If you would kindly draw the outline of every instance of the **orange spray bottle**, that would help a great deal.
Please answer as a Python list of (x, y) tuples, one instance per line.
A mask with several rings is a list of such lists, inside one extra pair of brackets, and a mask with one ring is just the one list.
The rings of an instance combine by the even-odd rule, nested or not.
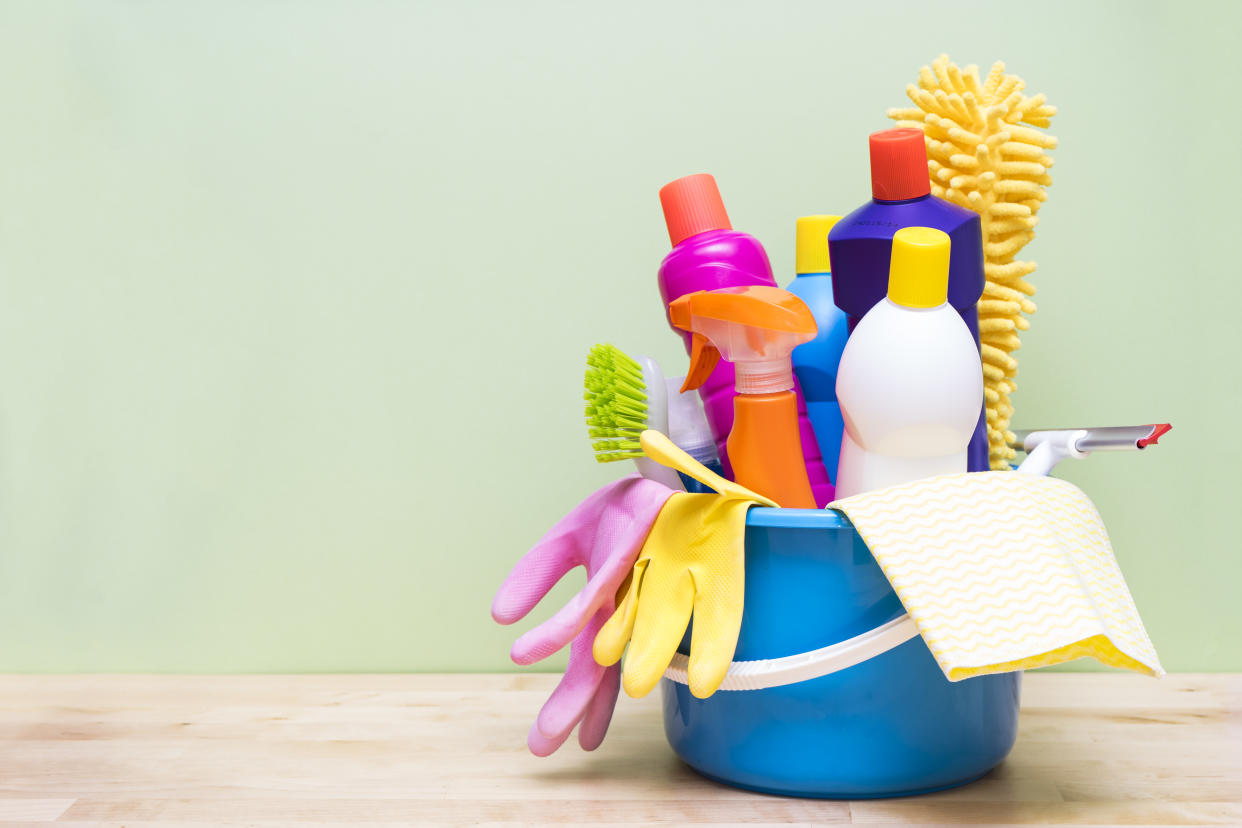
[(734, 423), (726, 444), (736, 482), (788, 508), (816, 508), (801, 449), (791, 358), (792, 349), (814, 338), (818, 328), (808, 307), (795, 295), (783, 289), (766, 286), (744, 286), (692, 293), (673, 301), (669, 308), (672, 325), (692, 333), (691, 363), (682, 391), (695, 389), (709, 377), (721, 357), (735, 365)]

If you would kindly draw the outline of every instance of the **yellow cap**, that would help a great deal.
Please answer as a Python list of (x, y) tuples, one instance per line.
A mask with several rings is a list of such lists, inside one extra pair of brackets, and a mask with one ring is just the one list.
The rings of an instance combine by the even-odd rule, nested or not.
[(841, 217), (834, 215), (812, 215), (798, 218), (796, 222), (796, 245), (795, 274), (826, 273), (830, 271), (830, 264), (827, 240), (828, 233)]
[(924, 227), (907, 227), (898, 230), (894, 236), (890, 264), (887, 296), (895, 303), (910, 308), (929, 308), (944, 304), (947, 300), (950, 253), (950, 237), (940, 230)]

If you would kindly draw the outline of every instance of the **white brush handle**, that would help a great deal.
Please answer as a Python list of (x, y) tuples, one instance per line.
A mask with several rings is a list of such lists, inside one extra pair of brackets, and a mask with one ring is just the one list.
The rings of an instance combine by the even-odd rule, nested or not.
[[(668, 415), (667, 392), (665, 379), (659, 366), (652, 358), (640, 355), (635, 360), (641, 365), (647, 400), (647, 424), (649, 428), (668, 436)], [(645, 478), (661, 483), (675, 491), (685, 491), (685, 487), (676, 470), (666, 467), (645, 456), (635, 459), (635, 464), (640, 474)]]

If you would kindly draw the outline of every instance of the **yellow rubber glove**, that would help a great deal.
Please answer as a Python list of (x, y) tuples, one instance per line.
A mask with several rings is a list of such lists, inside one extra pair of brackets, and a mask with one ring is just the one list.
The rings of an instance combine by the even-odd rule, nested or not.
[(714, 489), (716, 494), (674, 493), (661, 509), (628, 579), (619, 591), (617, 609), (596, 636), (593, 650), (596, 661), (605, 667), (617, 663), (629, 643), (621, 681), (626, 692), (633, 697), (645, 696), (656, 685), (676, 653), (692, 615), (694, 621), (688, 670), (689, 688), (696, 697), (706, 698), (718, 689), (732, 661), (741, 624), (744, 588), (744, 535), (747, 510), (754, 505), (777, 506), (772, 501), (710, 472), (660, 433), (649, 429), (640, 436), (640, 444), (649, 458), (680, 471)]

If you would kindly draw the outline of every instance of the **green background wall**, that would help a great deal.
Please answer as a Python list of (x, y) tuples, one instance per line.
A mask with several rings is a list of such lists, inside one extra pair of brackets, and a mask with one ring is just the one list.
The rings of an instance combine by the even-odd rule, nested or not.
[(0, 5), (0, 586), (0, 671), (417, 671), (505, 669), (512, 631), (489, 622), (489, 598), (513, 561), (577, 500), (625, 469), (594, 465), (586, 449), (579, 401), (583, 353), (598, 340), (680, 364), (680, 344), (664, 327), (653, 272), (668, 247), (655, 190), (680, 174), (714, 172), (736, 225), (761, 237), (783, 282), (791, 273), (794, 216), (853, 209), (868, 193), (866, 141), (923, 65), (945, 50), (961, 65), (1001, 59), (1058, 107), (1055, 182), (1033, 245), (1040, 309), (1021, 350), (1017, 426), (1173, 421), (1175, 429), (1158, 450), (1065, 464), (1063, 473), (1095, 498), (1152, 637), (1170, 670), (1242, 670), (1238, 535), (1240, 446), (1238, 206), (1242, 182), (1242, 112), (1232, 94), (1241, 21), (1235, 3), (1042, 2), (1022, 20), (1005, 3), (817, 3), (797, 3), (74, 3)]

